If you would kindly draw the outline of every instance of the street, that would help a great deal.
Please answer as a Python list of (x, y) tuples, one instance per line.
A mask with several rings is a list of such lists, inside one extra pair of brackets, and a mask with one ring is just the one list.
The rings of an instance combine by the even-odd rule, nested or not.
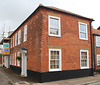
[(0, 85), (13, 85), (13, 81), (3, 73), (2, 73), (0, 69)]
[(3, 68), (1, 66), (0, 71), (0, 85), (14, 85), (14, 83), (22, 82), (21, 83), (21, 85), (22, 85), (23, 80), (24, 82), (25, 83), (26, 82), (30, 84), (25, 84), (26, 85), (100, 85), (100, 74), (94, 75), (96, 76), (91, 76), (79, 78), (75, 78), (71, 79), (61, 80), (49, 82), (41, 83), (37, 82), (34, 80), (30, 78), (24, 78), (17, 74), (13, 71), (11, 69)]
[(100, 82), (94, 82), (96, 83), (86, 84), (89, 85), (100, 85)]

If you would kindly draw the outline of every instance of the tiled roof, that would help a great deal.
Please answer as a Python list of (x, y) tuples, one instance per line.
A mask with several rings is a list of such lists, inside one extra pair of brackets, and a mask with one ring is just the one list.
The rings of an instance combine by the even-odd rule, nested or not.
[(84, 17), (84, 16), (70, 12), (62, 9), (51, 6), (47, 6), (39, 5), (45, 7), (56, 10), (67, 13), (71, 15), (72, 15), (83, 18), (89, 19), (94, 21), (93, 18)]

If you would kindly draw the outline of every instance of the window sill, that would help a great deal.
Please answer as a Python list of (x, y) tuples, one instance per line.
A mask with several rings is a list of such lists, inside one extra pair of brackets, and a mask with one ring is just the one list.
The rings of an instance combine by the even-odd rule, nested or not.
[(49, 72), (61, 71), (63, 70), (60, 69), (50, 69)]
[(81, 69), (88, 69), (90, 67), (81, 67)]
[(87, 40), (88, 42), (88, 39), (80, 38), (78, 39), (81, 40)]
[(100, 47), (99, 45), (96, 45), (96, 47)]
[(49, 36), (56, 37), (61, 37), (61, 35), (55, 35), (49, 34)]

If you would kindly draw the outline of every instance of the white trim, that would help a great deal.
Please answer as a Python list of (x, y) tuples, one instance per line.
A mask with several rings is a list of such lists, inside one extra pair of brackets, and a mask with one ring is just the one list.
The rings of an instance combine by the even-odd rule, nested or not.
[[(78, 23), (79, 29), (79, 39), (84, 40), (88, 40), (88, 33), (87, 24), (85, 23), (80, 22)], [(86, 38), (81, 38), (80, 35), (80, 24), (82, 24), (86, 25)]]
[(14, 46), (14, 35), (13, 37), (13, 48)]
[(12, 47), (12, 37), (11, 40), (10, 44), (11, 42), (11, 49)]
[(15, 35), (15, 46), (17, 46), (17, 32)]
[[(62, 69), (62, 59), (61, 57), (62, 53), (61, 55), (61, 49), (49, 49), (49, 71), (61, 71)], [(51, 51), (59, 51), (59, 69), (50, 69), (50, 63)]]
[(19, 30), (18, 35), (18, 45), (21, 44), (21, 30)]
[(16, 65), (16, 52), (15, 54), (15, 67)]
[[(60, 17), (50, 16), (49, 14), (48, 19), (48, 35), (50, 36), (61, 37), (61, 24)], [(59, 20), (59, 34), (58, 35), (50, 34), (50, 18), (54, 18)]]
[(100, 38), (100, 36), (96, 36), (96, 47), (100, 47), (100, 45), (98, 43), (98, 38)]
[(97, 66), (100, 66), (98, 63), (98, 57), (100, 57), (100, 53), (98, 56), (97, 54)]
[[(20, 60), (17, 60), (17, 66), (20, 66)], [(17, 56), (20, 56), (20, 52), (19, 53), (18, 51)]]
[[(24, 42), (27, 41), (27, 25), (25, 25), (24, 30)], [(26, 35), (26, 36), (25, 37), (25, 35)]]
[[(80, 50), (80, 68), (83, 69), (88, 69), (89, 67), (89, 54), (88, 50)], [(81, 52), (87, 52), (87, 66), (85, 67), (81, 67)]]

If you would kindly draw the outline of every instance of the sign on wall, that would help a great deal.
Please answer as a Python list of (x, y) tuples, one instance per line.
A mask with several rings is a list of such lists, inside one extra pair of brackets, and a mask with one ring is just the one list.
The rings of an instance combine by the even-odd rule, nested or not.
[(9, 43), (3, 43), (3, 54), (5, 55), (9, 55)]

